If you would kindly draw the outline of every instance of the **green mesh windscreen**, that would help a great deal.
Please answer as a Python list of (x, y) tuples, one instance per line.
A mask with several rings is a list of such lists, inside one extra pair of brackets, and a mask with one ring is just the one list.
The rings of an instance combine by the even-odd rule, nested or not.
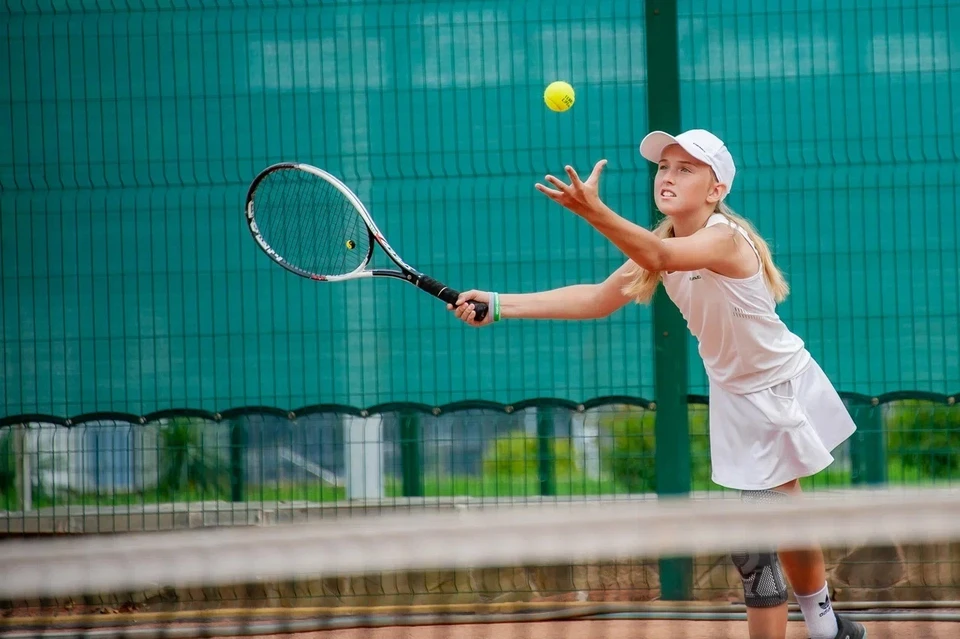
[[(604, 238), (533, 190), (534, 182), (570, 163), (584, 171), (605, 156), (603, 196), (614, 209), (643, 224), (650, 220), (649, 174), (635, 147), (648, 129), (644, 3), (626, 0), (592, 2), (253, 2), (47, 0), (42, 3), (7, 3), (2, 10), (9, 78), (0, 84), (0, 181), (2, 293), (0, 415), (118, 410), (139, 414), (177, 406), (217, 410), (254, 404), (290, 408), (327, 401), (360, 406), (395, 400), (440, 404), (474, 397), (505, 402), (538, 397), (582, 399), (612, 394), (653, 396), (652, 335), (647, 307), (631, 306), (608, 319), (581, 323), (524, 321), (478, 331), (458, 324), (435, 300), (397, 281), (321, 285), (290, 276), (259, 252), (241, 222), (246, 183), (266, 164), (287, 159), (316, 164), (340, 176), (363, 198), (394, 247), (415, 266), (453, 286), (522, 292), (603, 279), (624, 259)], [(782, 312), (842, 390), (873, 394), (902, 389), (952, 392), (960, 385), (957, 126), (960, 85), (960, 5), (890, 1), (873, 10), (861, 2), (700, 2), (679, 2), (682, 126), (711, 128), (728, 141), (740, 169), (730, 203), (759, 226), (794, 289)], [(553, 79), (568, 79), (578, 92), (575, 108), (560, 115), (546, 109), (541, 91)], [(706, 391), (693, 344), (691, 392)]]
[[(760, 228), (793, 290), (779, 311), (789, 326), (800, 335), (839, 389), (872, 394), (911, 389), (951, 392), (960, 386), (960, 238), (956, 219), (960, 204), (960, 38), (960, 3), (895, 0), (880, 2), (794, 0), (790, 2), (685, 0), (678, 3), (682, 126), (710, 128), (727, 141), (740, 169), (728, 203)], [(691, 342), (691, 392), (706, 392), (707, 384), (695, 345)]]
[[(585, 323), (514, 322), (480, 332), (463, 326), (434, 299), (396, 281), (324, 285), (292, 277), (260, 253), (243, 225), (243, 199), (249, 180), (268, 163), (293, 159), (322, 167), (341, 177), (368, 206), (390, 243), (414, 266), (458, 288), (528, 291), (603, 278), (623, 261), (608, 241), (533, 189), (547, 172), (562, 173), (565, 162), (586, 168), (607, 157), (604, 192), (611, 204), (641, 222), (649, 219), (647, 169), (635, 148), (645, 129), (643, 4), (632, 0), (596, 4), (520, 2), (391, 3), (232, 2), (218, 8), (196, 0), (47, 3), (41, 11), (8, 5), (1, 29), (8, 42), (11, 80), (0, 83), (0, 120), (11, 124), (2, 153), (3, 385), (0, 412), (72, 415), (93, 410), (149, 411), (176, 406), (219, 410), (244, 405), (295, 407), (324, 401), (363, 406), (394, 399), (441, 403), (471, 396), (503, 401), (542, 396), (582, 398), (623, 392), (650, 396), (652, 387), (649, 310), (636, 306), (607, 320)], [(542, 98), (544, 85), (556, 77), (575, 81), (578, 107), (562, 115), (547, 110)]]

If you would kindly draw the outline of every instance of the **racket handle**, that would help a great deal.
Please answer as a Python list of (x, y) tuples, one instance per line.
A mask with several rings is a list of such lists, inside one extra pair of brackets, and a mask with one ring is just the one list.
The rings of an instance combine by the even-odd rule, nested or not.
[(477, 301), (473, 301), (474, 309), (476, 314), (475, 321), (480, 322), (486, 318), (489, 308), (487, 303)]
[[(435, 296), (445, 302), (455, 306), (460, 294), (459, 292), (444, 285), (438, 281), (423, 274), (415, 284), (421, 289)], [(489, 308), (487, 303), (476, 301), (472, 301), (476, 315), (474, 321), (481, 322), (488, 315)]]

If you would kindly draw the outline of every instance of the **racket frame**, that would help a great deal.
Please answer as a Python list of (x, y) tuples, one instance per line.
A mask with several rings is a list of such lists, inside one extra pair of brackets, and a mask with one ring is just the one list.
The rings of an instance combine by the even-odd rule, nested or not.
[[(406, 281), (448, 303), (455, 303), (459, 294), (436, 280), (422, 273), (403, 260), (390, 245), (375, 223), (372, 216), (357, 195), (337, 177), (322, 169), (308, 164), (295, 162), (281, 162), (266, 167), (252, 181), (247, 192), (245, 210), (248, 229), (260, 248), (274, 261), (287, 270), (299, 276), (316, 281), (334, 282), (376, 277), (387, 277)], [(366, 255), (361, 263), (351, 272), (337, 275), (311, 273), (289, 262), (266, 241), (257, 225), (254, 208), (255, 192), (260, 183), (270, 174), (282, 170), (300, 170), (324, 180), (338, 190), (354, 208), (366, 226), (371, 241)], [(367, 268), (372, 258), (375, 241), (400, 270)], [(479, 322), (488, 313), (488, 305), (482, 302), (473, 302)]]

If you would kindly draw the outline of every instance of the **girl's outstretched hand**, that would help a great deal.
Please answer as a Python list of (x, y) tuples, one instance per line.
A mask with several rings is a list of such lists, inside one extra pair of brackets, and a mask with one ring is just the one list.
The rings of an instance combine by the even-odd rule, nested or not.
[(581, 216), (587, 216), (601, 209), (604, 205), (599, 196), (599, 178), (607, 162), (605, 159), (599, 161), (586, 181), (581, 181), (576, 171), (570, 166), (565, 167), (571, 183), (566, 185), (562, 180), (548, 174), (545, 180), (557, 188), (551, 188), (537, 182), (536, 188), (552, 200)]

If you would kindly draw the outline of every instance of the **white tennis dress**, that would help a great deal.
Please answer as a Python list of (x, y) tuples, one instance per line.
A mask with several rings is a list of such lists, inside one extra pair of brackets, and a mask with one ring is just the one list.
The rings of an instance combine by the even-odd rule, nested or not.
[[(664, 273), (663, 280), (666, 291), (682, 313), (699, 346), (709, 380), (709, 423), (713, 482), (739, 491), (769, 489), (821, 471), (833, 462), (832, 450), (852, 435), (856, 427), (834, 387), (798, 337), (789, 330), (777, 315), (775, 301), (766, 285), (762, 266), (752, 277), (739, 279), (723, 276), (709, 270)], [(743, 229), (721, 214), (711, 216), (706, 225), (727, 224), (738, 230), (756, 253), (756, 248)]]

